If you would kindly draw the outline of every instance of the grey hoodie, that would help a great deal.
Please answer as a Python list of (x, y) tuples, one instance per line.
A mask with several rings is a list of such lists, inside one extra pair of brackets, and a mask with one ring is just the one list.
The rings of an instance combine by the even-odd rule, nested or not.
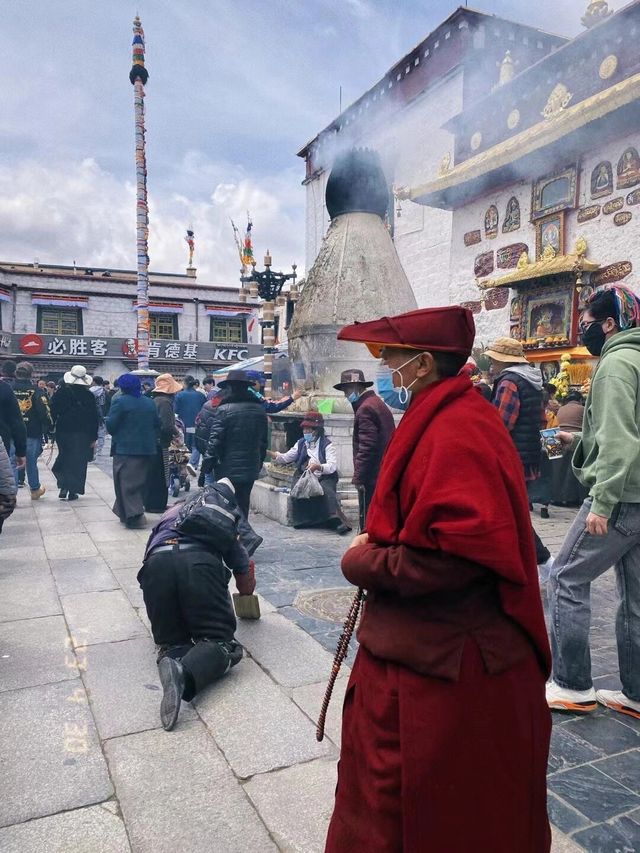
[(523, 363), (508, 366), (505, 370), (500, 373), (496, 381), (500, 381), (505, 372), (515, 373), (527, 381), (537, 390), (542, 390), (543, 384), (543, 380), (541, 372), (538, 366), (530, 363)]

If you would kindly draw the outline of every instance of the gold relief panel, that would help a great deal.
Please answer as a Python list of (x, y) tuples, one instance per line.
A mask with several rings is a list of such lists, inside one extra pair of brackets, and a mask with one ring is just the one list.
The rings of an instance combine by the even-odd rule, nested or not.
[(615, 73), (618, 67), (618, 57), (612, 54), (605, 58), (600, 65), (599, 70), (599, 75), (601, 79), (606, 80), (610, 79)]
[(473, 134), (470, 141), (470, 145), (472, 150), (476, 151), (480, 146), (482, 142), (482, 134), (478, 131)]
[(606, 215), (610, 215), (622, 209), (624, 205), (624, 197), (618, 197), (611, 200), (604, 204), (603, 209), (603, 213)]
[(628, 211), (624, 211), (616, 214), (613, 219), (615, 226), (622, 226), (628, 224), (631, 220), (633, 216), (632, 212)]
[(520, 121), (520, 111), (516, 108), (511, 111), (507, 119), (507, 123), (508, 129), (513, 130), (517, 127)]
[(549, 120), (555, 118), (563, 112), (572, 100), (573, 96), (564, 84), (558, 83), (554, 88), (549, 96), (548, 100), (541, 114), (545, 119)]

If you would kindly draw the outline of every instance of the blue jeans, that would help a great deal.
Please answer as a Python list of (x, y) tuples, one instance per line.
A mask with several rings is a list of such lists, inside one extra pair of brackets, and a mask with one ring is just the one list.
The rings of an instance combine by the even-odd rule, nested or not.
[(587, 516), (591, 510), (592, 500), (587, 498), (568, 533), (552, 568), (548, 588), (551, 623), (551, 637), (553, 657), (553, 678), (556, 683), (568, 689), (583, 691), (592, 687), (589, 635), (591, 611), (590, 602), (590, 588), (592, 581), (614, 566), (619, 603), (615, 626), (621, 683), (625, 695), (634, 701), (640, 701), (640, 504), (620, 503), (614, 511), (605, 536), (593, 536), (587, 533), (585, 526)]
[[(42, 452), (42, 446), (41, 439), (28, 437), (26, 447), (26, 476), (31, 490), (36, 490), (40, 488), (39, 471), (38, 473), (37, 460)], [(13, 466), (15, 482), (17, 488), (19, 481), (19, 471), (15, 466), (15, 449), (12, 444), (11, 462)]]

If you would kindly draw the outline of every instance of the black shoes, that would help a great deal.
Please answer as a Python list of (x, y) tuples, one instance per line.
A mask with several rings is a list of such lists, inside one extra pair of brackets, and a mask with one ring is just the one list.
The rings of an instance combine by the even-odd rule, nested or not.
[(146, 518), (143, 514), (130, 518), (126, 520), (126, 527), (130, 529), (144, 529), (147, 525)]
[(160, 709), (160, 717), (163, 728), (167, 731), (172, 730), (177, 722), (185, 684), (184, 670), (181, 663), (169, 657), (163, 657), (158, 664), (158, 669), (163, 692)]
[(540, 517), (543, 519), (549, 519), (550, 517), (549, 511), (548, 507), (544, 506), (542, 506), (540, 512)]
[(335, 529), (338, 534), (342, 536), (350, 532), (353, 529), (345, 523), (341, 522), (341, 523), (337, 525)]
[(79, 497), (79, 495), (74, 493), (69, 493), (67, 499), (69, 501), (73, 501), (78, 499)]
[(59, 496), (58, 494), (59, 499), (63, 500), (67, 499), (68, 491), (62, 488), (59, 492)]

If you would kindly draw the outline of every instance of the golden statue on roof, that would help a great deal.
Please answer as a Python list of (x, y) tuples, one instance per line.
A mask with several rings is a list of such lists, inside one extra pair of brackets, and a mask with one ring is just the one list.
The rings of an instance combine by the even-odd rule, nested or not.
[(612, 10), (609, 10), (608, 3), (606, 0), (590, 0), (587, 10), (581, 20), (582, 24), (587, 28), (591, 28), (612, 14)]

